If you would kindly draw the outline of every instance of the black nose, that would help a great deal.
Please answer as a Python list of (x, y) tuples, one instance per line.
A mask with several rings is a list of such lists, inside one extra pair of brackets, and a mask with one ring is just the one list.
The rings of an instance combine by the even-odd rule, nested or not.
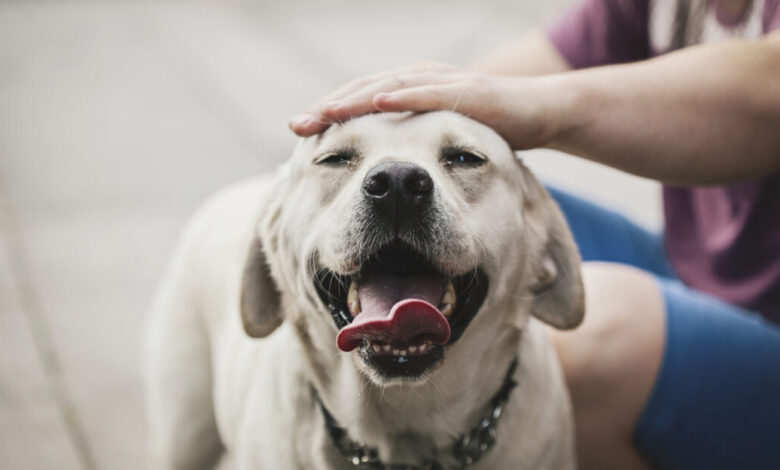
[(370, 201), (378, 215), (387, 219), (396, 225), (406, 219), (417, 215), (430, 204), (431, 197), (434, 187), (433, 181), (428, 173), (421, 167), (411, 163), (401, 162), (387, 162), (378, 165), (370, 170), (364, 180), (362, 186), (365, 197)]

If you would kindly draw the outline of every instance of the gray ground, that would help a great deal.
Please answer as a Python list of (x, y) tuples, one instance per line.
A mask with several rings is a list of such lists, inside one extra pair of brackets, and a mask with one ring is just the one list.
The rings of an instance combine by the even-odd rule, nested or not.
[[(462, 63), (552, 17), (569, 1), (377, 1), (195, 2), (1, 2), (0, 6), (0, 469), (141, 469), (145, 434), (138, 361), (145, 311), (156, 281), (183, 222), (205, 196), (226, 183), (267, 170), (286, 157), (296, 140), (286, 128), (287, 119), (314, 99), (349, 78), (421, 58)], [(625, 210), (648, 225), (658, 225), (659, 213), (655, 184), (550, 152), (531, 152), (527, 160), (544, 178)]]

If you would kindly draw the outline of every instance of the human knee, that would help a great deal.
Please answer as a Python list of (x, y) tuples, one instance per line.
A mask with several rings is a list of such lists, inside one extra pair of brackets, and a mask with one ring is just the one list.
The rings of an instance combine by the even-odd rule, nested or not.
[(664, 309), (662, 295), (653, 276), (630, 266), (611, 263), (585, 263), (582, 270), (586, 299), (586, 313), (584, 323), (577, 329), (570, 332), (554, 332), (552, 336), (568, 382), (573, 387), (582, 384), (593, 386), (600, 383), (605, 386), (629, 379), (634, 373), (643, 373), (656, 367), (663, 341)]
[(569, 332), (552, 331), (551, 335), (559, 357), (572, 398), (577, 432), (578, 459), (581, 468), (648, 468), (631, 445), (633, 430), (654, 385), (661, 359), (665, 327), (663, 298), (654, 277), (629, 266), (604, 263), (585, 263), (582, 268), (586, 295), (586, 311), (584, 323), (577, 329)]

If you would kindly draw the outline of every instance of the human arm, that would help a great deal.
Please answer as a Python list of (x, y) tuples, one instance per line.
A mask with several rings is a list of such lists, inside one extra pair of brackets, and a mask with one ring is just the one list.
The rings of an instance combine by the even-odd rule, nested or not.
[(569, 65), (543, 31), (533, 31), (517, 40), (495, 50), (470, 64), (468, 68), (474, 71), (494, 75), (531, 76), (558, 73), (572, 70)]
[[(744, 180), (780, 170), (780, 34), (775, 33), (760, 40), (723, 43), (687, 48), (652, 60), (535, 77), (494, 76), (443, 65), (424, 64), (385, 73), (382, 77), (356, 82), (354, 89), (315, 109), (315, 119), (330, 123), (374, 111), (423, 111), (445, 109), (461, 112), (494, 128), (517, 150), (544, 146), (562, 150), (633, 173), (671, 183), (704, 184)], [(300, 134), (307, 135), (307, 128), (291, 126)]]
[(688, 48), (647, 61), (631, 64), (595, 68), (558, 76), (556, 88), (568, 90), (569, 103), (558, 110), (562, 115), (552, 138), (546, 146), (571, 153), (636, 174), (669, 183), (690, 184), (713, 184), (745, 180), (780, 171), (780, 33), (776, 32), (761, 40), (722, 43)]

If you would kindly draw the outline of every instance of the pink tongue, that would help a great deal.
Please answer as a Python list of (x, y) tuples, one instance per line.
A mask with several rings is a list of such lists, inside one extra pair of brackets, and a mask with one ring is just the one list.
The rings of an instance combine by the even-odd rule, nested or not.
[(450, 336), (450, 326), (445, 316), (435, 307), (439, 302), (443, 293), (442, 281), (438, 277), (421, 275), (403, 277), (384, 274), (368, 273), (361, 282), (359, 288), (359, 296), (362, 310), (349, 325), (341, 329), (337, 337), (337, 344), (340, 350), (347, 352), (359, 346), (363, 338), (386, 344), (406, 344), (428, 340), (436, 344), (446, 344)]

